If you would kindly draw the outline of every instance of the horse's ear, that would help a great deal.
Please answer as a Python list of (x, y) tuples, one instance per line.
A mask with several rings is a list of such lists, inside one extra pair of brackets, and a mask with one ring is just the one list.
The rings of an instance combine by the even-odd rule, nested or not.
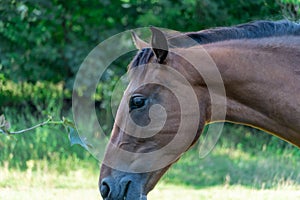
[(141, 50), (141, 49), (149, 47), (150, 45), (142, 40), (143, 39), (140, 39), (136, 33), (132, 31), (131, 33), (133, 41), (137, 49)]
[(151, 45), (154, 52), (157, 58), (158, 62), (159, 63), (163, 63), (166, 58), (168, 54), (168, 43), (166, 38), (163, 32), (159, 29), (154, 27), (150, 27), (152, 34)]

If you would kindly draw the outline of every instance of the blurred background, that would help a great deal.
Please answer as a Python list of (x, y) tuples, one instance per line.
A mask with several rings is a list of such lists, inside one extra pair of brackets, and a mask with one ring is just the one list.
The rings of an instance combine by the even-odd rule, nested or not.
[[(11, 130), (19, 130), (37, 124), (51, 116), (59, 121), (63, 116), (72, 119), (72, 89), (76, 73), (84, 59), (95, 46), (112, 35), (130, 29), (152, 25), (185, 32), (205, 29), (218, 26), (228, 26), (263, 19), (270, 20), (289, 19), (295, 21), (300, 20), (300, 0), (255, 0), (251, 1), (241, 0), (153, 0), (149, 1), (139, 0), (75, 0), (0, 0), (0, 115), (3, 114), (11, 124)], [(299, 199), (300, 179), (300, 150), (275, 137), (251, 128), (226, 123), (223, 134), (214, 151), (204, 159), (200, 159), (197, 147), (188, 152), (164, 177), (149, 199), (221, 199), (280, 199), (287, 197), (291, 199)], [(99, 199), (97, 180), (99, 173), (99, 162), (80, 146), (71, 146), (66, 132), (62, 126), (45, 126), (21, 135), (11, 136), (0, 135), (0, 199), (40, 199), (40, 193), (45, 194), (45, 199)], [(95, 105), (99, 112), (98, 117), (107, 133), (111, 129), (113, 122), (110, 105), (111, 93), (120, 76), (127, 72), (128, 59), (118, 59), (99, 83), (95, 97)]]

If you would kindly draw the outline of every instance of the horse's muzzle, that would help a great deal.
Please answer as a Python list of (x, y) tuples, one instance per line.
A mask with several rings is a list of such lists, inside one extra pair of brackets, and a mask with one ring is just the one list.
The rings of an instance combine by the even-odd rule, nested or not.
[(121, 172), (119, 172), (116, 174), (114, 173), (115, 176), (109, 176), (102, 179), (99, 183), (99, 188), (101, 195), (104, 200), (147, 200), (147, 199), (146, 195), (143, 195), (143, 188), (141, 178), (138, 174), (133, 174), (129, 173), (129, 174)]

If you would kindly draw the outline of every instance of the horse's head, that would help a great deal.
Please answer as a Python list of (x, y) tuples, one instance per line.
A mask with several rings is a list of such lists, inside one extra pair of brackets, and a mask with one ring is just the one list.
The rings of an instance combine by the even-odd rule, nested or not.
[[(202, 91), (206, 90), (199, 80), (199, 74), (188, 61), (181, 57), (177, 51), (169, 49), (167, 40), (163, 33), (159, 29), (151, 28), (152, 34), (152, 39), (150, 45), (142, 41), (133, 33), (133, 39), (138, 49), (140, 50), (129, 66), (129, 71), (130, 81), (121, 101), (116, 117), (110, 141), (107, 147), (105, 157), (101, 169), (101, 173), (99, 181), (99, 187), (102, 197), (107, 200), (119, 200), (127, 199), (134, 200), (147, 199), (147, 194), (156, 184), (161, 177), (173, 163), (179, 159), (183, 152), (187, 151), (198, 138), (205, 122), (205, 114), (204, 105), (208, 99)], [(203, 106), (199, 105), (199, 97)]]

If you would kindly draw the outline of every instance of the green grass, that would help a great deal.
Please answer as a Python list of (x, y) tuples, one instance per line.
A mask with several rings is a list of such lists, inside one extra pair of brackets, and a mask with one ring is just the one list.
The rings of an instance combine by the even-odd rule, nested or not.
[(28, 188), (18, 189), (4, 188), (0, 188), (0, 199), (3, 200), (42, 200), (40, 199), (47, 200), (80, 200), (84, 199), (89, 200), (95, 200), (100, 199), (100, 195), (95, 188), (89, 189), (67, 189), (45, 188)]
[(250, 189), (246, 187), (237, 185), (238, 186), (217, 186), (199, 189), (189, 188), (180, 186), (166, 185), (159, 185), (149, 196), (149, 200), (167, 200), (171, 199), (176, 200), (183, 200), (181, 199), (190, 200), (197, 200), (201, 199), (206, 200), (221, 200), (219, 199), (228, 200), (239, 200), (243, 199), (252, 200), (280, 200), (284, 199), (295, 200), (300, 198), (300, 191), (294, 188), (283, 188), (276, 190), (275, 189), (269, 190), (264, 190)]
[[(237, 186), (225, 187), (223, 186), (211, 187), (203, 189), (198, 189), (188, 188), (180, 186), (168, 185), (164, 185), (160, 184), (157, 188), (150, 193), (147, 200), (183, 200), (181, 199), (190, 200), (197, 200), (201, 199), (206, 200), (239, 200), (243, 199), (252, 200), (281, 200), (283, 199), (296, 200), (300, 198), (300, 193), (299, 189), (287, 188), (283, 188), (280, 190), (257, 190), (246, 188), (241, 186)], [(26, 188), (20, 189), (4, 188), (0, 188), (0, 199), (7, 200), (41, 200), (41, 196), (43, 200), (54, 200), (52, 199), (61, 200), (80, 200), (85, 199), (92, 200), (101, 199), (99, 194), (95, 188), (73, 189), (41, 188)]]
[[(200, 199), (208, 200), (215, 199), (232, 200), (245, 199), (266, 200), (296, 199), (300, 199), (300, 165), (299, 158), (290, 152), (297, 152), (297, 149), (283, 151), (281, 155), (272, 154), (267, 150), (263, 151), (259, 151), (255, 154), (242, 151), (238, 149), (230, 148), (225, 148), (219, 145), (209, 156), (203, 159), (198, 158), (197, 150), (194, 149), (185, 154), (181, 160), (172, 167), (159, 183), (157, 187), (149, 194), (149, 200), (185, 199), (189, 200)], [(41, 194), (44, 199), (55, 200), (66, 199), (98, 199), (100, 198), (97, 186), (99, 171), (99, 167), (96, 160), (76, 160), (68, 159), (63, 162), (66, 169), (72, 165), (68, 170), (57, 170), (57, 166), (53, 161), (49, 163), (45, 160), (37, 161), (31, 160), (26, 163), (28, 169), (24, 170), (12, 169), (6, 164), (0, 168), (0, 200), (33, 200), (41, 199)]]
[(277, 188), (277, 187), (289, 185), (300, 185), (300, 157), (296, 155), (300, 150), (295, 147), (288, 149), (280, 154), (275, 154), (267, 150), (263, 151), (257, 150), (257, 153), (253, 154), (238, 149), (228, 148), (217, 146), (213, 152), (205, 158), (201, 160), (198, 156), (197, 149), (193, 149), (186, 153), (179, 162), (174, 165), (163, 179), (165, 183), (184, 185), (196, 188), (215, 186), (222, 184), (229, 185), (241, 185), (252, 188), (261, 189)]

